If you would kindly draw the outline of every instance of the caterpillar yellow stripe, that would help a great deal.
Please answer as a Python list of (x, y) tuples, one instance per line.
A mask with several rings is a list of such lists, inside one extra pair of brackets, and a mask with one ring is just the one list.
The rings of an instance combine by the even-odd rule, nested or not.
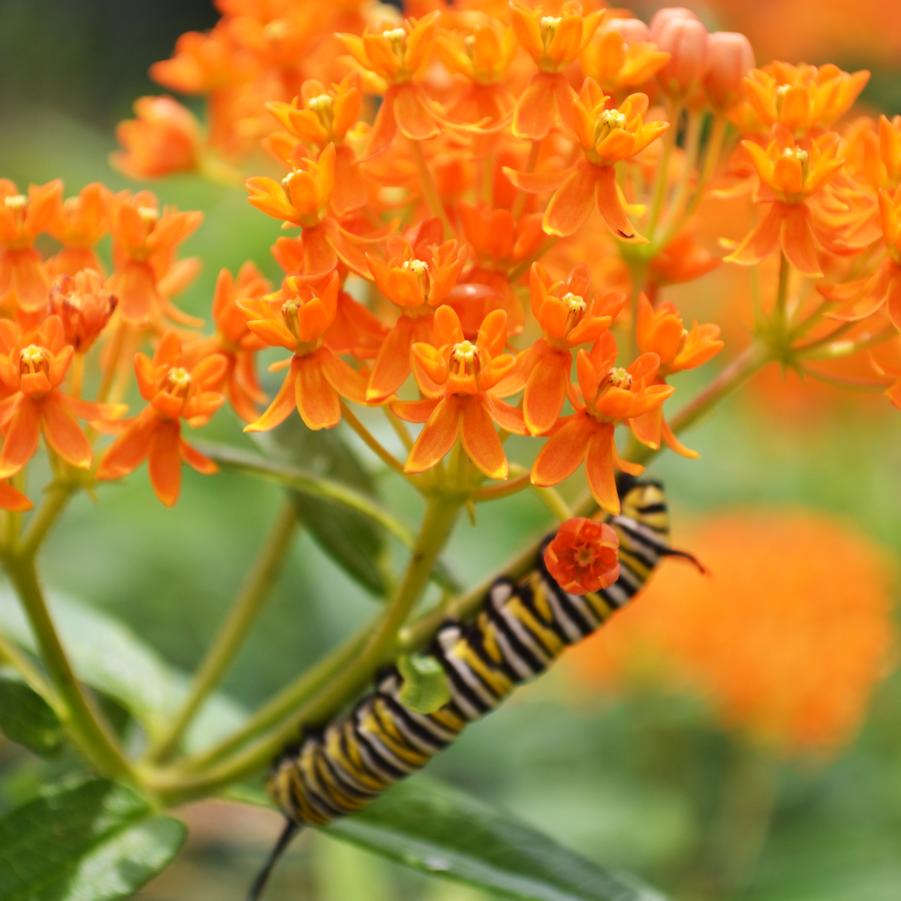
[(400, 699), (402, 680), (396, 668), (388, 669), (371, 692), (320, 730), (307, 733), (299, 744), (286, 750), (274, 764), (267, 786), (269, 794), (290, 822), (249, 896), (256, 899), (277, 856), (300, 826), (321, 826), (336, 818), (358, 811), (401, 779), (424, 767), (433, 756), (452, 742), (466, 725), (495, 709), (517, 685), (545, 671), (564, 649), (597, 630), (614, 612), (627, 604), (645, 583), (662, 557), (670, 555), (689, 556), (670, 548), (668, 510), (662, 485), (658, 481), (629, 479), (621, 482), (621, 514), (603, 517), (616, 532), (619, 540), (620, 575), (612, 585), (593, 594), (575, 595), (564, 591), (549, 574), (543, 562), (543, 541), (533, 570), (517, 583), (501, 577), (492, 584), (474, 618), (470, 622), (446, 621), (438, 630), (428, 652), (440, 662), (450, 685), (450, 700), (439, 709), (426, 715), (407, 708)]

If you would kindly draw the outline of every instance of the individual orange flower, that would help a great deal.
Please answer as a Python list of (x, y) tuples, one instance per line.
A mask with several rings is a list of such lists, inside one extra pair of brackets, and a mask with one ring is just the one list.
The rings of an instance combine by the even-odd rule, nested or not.
[[(662, 385), (668, 376), (701, 366), (722, 350), (724, 344), (720, 337), (719, 325), (694, 323), (688, 331), (673, 303), (665, 303), (655, 309), (644, 294), (639, 298), (636, 332), (638, 350), (643, 353), (655, 353), (661, 362), (656, 378)], [(695, 459), (699, 455), (681, 443), (672, 431), (664, 418), (662, 404), (632, 421), (633, 432), (645, 443), (652, 446), (659, 446), (661, 441), (681, 455)]]
[(266, 398), (259, 385), (255, 364), (255, 356), (262, 343), (248, 328), (246, 314), (240, 303), (247, 300), (262, 298), (270, 289), (270, 284), (252, 262), (245, 262), (235, 278), (226, 268), (221, 270), (217, 279), (212, 306), (216, 334), (213, 338), (204, 340), (204, 354), (217, 353), (226, 360), (224, 387), (230, 403), (237, 414), (248, 423), (257, 418), (257, 405), (264, 403)]
[(436, 117), (437, 111), (417, 79), (432, 60), (432, 55), (439, 15), (437, 10), (419, 20), (406, 18), (399, 24), (393, 24), (380, 30), (365, 29), (362, 36), (344, 33), (336, 35), (354, 59), (365, 71), (373, 74), (387, 87), (373, 127), (368, 154), (373, 155), (386, 149), (398, 131), (409, 139), (417, 141), (433, 137), (440, 132)]
[(172, 273), (176, 264), (175, 254), (178, 245), (193, 233), (202, 222), (202, 213), (180, 211), (168, 207), (160, 211), (156, 198), (150, 192), (142, 191), (133, 195), (125, 191), (111, 198), (109, 204), (110, 230), (114, 240), (113, 250), (116, 267), (110, 286), (119, 299), (121, 315), (130, 323), (143, 324), (167, 311), (167, 303), (162, 290), (163, 279)]
[(578, 390), (573, 393), (574, 414), (561, 419), (533, 464), (531, 477), (534, 485), (545, 486), (555, 485), (567, 478), (584, 462), (592, 495), (600, 506), (614, 514), (620, 510), (615, 478), (616, 467), (631, 474), (639, 474), (643, 468), (619, 458), (615, 445), (614, 434), (617, 422), (628, 423), (662, 404), (675, 390), (656, 381), (659, 359), (655, 353), (642, 354), (626, 368), (616, 367), (617, 348), (613, 334), (603, 331), (590, 354), (581, 349), (577, 356)]
[(117, 298), (106, 288), (103, 277), (95, 270), (85, 269), (73, 275), (64, 274), (58, 277), (51, 287), (49, 297), (51, 313), (57, 316), (62, 324), (66, 343), (72, 346), (76, 353), (84, 354), (88, 352), (108, 322), (117, 306)]
[(155, 81), (175, 92), (189, 94), (202, 94), (244, 81), (258, 70), (258, 64), (253, 61), (251, 54), (236, 48), (226, 29), (213, 29), (210, 33), (186, 32), (178, 38), (173, 56), (169, 59), (154, 63), (150, 68), (150, 75)]
[(95, 182), (87, 185), (75, 197), (69, 197), (56, 207), (54, 215), (48, 224), (47, 230), (63, 247), (46, 262), (47, 271), (52, 274), (68, 274), (73, 275), (83, 269), (103, 271), (94, 248), (108, 232), (107, 210), (110, 194), (109, 189), (99, 183)]
[(0, 458), (0, 479), (5, 479), (22, 469), (36, 451), (42, 431), (48, 446), (65, 461), (78, 469), (87, 469), (92, 461), (90, 444), (76, 422), (76, 417), (103, 420), (120, 415), (124, 408), (86, 403), (65, 394), (62, 385), (74, 352), (72, 346), (67, 344), (62, 323), (58, 316), (48, 316), (36, 331), (23, 333), (11, 320), (0, 320), (0, 390), (4, 399), (0, 402), (0, 424), (4, 437)]
[(151, 482), (158, 499), (167, 506), (174, 506), (180, 491), (182, 461), (204, 475), (218, 471), (216, 464), (185, 441), (181, 436), (182, 421), (195, 428), (206, 424), (226, 399), (220, 390), (227, 363), (221, 355), (213, 354), (194, 362), (185, 355), (180, 338), (173, 332), (168, 332), (161, 339), (152, 359), (143, 354), (136, 354), (135, 369), (139, 390), (148, 406), (130, 422), (103, 455), (97, 474), (100, 480), (118, 479), (135, 470), (144, 460), (148, 460)]
[(803, 147), (795, 143), (787, 132), (778, 129), (776, 135), (765, 148), (751, 141), (742, 142), (761, 182), (755, 198), (768, 210), (758, 224), (726, 259), (744, 265), (754, 265), (780, 247), (790, 262), (803, 274), (813, 277), (822, 276), (818, 257), (818, 247), (831, 248), (834, 242), (828, 228), (816, 221), (807, 201), (824, 187), (845, 162), (839, 155), (838, 135), (827, 133), (810, 141)]
[(639, 19), (614, 19), (604, 21), (582, 53), (582, 63), (585, 74), (595, 80), (605, 91), (613, 92), (642, 85), (649, 81), (667, 61), (669, 54), (661, 50), (653, 43), (647, 26)]
[(335, 185), (337, 151), (334, 144), (327, 144), (316, 160), (302, 159), (280, 182), (261, 176), (248, 179), (246, 183), (251, 204), (266, 214), (287, 224), (299, 226), (304, 230), (298, 240), (302, 248), (304, 263), (303, 274), (312, 278), (324, 277), (335, 268), (339, 260), (358, 273), (368, 275), (368, 267), (357, 236), (347, 231), (330, 211), (330, 205)]
[(410, 352), (414, 342), (428, 340), (432, 332), (432, 319), (435, 309), (444, 303), (456, 284), (466, 260), (465, 250), (454, 239), (435, 245), (422, 242), (415, 244), (399, 236), (389, 240), (387, 261), (370, 254), (368, 260), (376, 286), (386, 298), (399, 308), (400, 315), (386, 334), (372, 369), (367, 390), (367, 401), (380, 402), (394, 394), (406, 380), (411, 371)]
[(531, 435), (545, 434), (557, 423), (566, 397), (572, 366), (572, 352), (581, 345), (592, 343), (609, 327), (625, 303), (626, 297), (621, 293), (609, 293), (598, 299), (591, 290), (587, 267), (583, 264), (572, 270), (565, 281), (556, 281), (536, 262), (530, 270), (530, 299), (532, 312), (544, 335), (521, 356), (517, 366), (525, 387), (522, 407), (525, 425)]
[(280, 291), (259, 299), (243, 301), (240, 305), (245, 313), (249, 330), (268, 346), (283, 347), (294, 353), (290, 360), (277, 364), (278, 368), (288, 367), (288, 372), (276, 396), (266, 411), (257, 419), (244, 428), (246, 432), (267, 431), (279, 425), (295, 410), (309, 429), (316, 430), (335, 427), (341, 420), (341, 397), (363, 403), (365, 392), (365, 380), (333, 351), (324, 341), (324, 335), (336, 317), (339, 286), (338, 273), (333, 273), (319, 289), (305, 278), (287, 277)]
[(347, 133), (357, 123), (362, 107), (362, 93), (357, 75), (351, 72), (339, 83), (327, 87), (315, 79), (305, 80), (300, 95), (289, 102), (271, 102), (267, 107), (287, 133), (271, 135), (266, 142), (268, 149), (289, 166), (294, 166), (309, 154), (302, 148), (311, 146), (321, 150), (330, 143), (335, 145), (335, 170), (330, 199), (338, 215), (345, 215), (364, 206), (367, 200), (367, 186), (359, 170), (353, 150), (346, 144)]
[(504, 352), (507, 338), (506, 314), (500, 309), (486, 315), (474, 342), (465, 338), (459, 318), (450, 306), (442, 306), (435, 312), (433, 337), (430, 343), (421, 342), (413, 345), (413, 370), (424, 400), (394, 403), (393, 408), (404, 420), (425, 423), (411, 450), (405, 468), (408, 473), (419, 473), (432, 468), (451, 450), (459, 438), (467, 455), (488, 478), (507, 479), (509, 466), (494, 423), (510, 432), (522, 434), (523, 427), (520, 413), (497, 398), (494, 389), (515, 364), (513, 356)]
[(525, 190), (539, 190), (550, 184), (559, 184), (547, 206), (543, 220), (544, 230), (549, 234), (565, 237), (575, 233), (585, 224), (595, 206), (612, 232), (624, 240), (640, 238), (629, 219), (616, 178), (615, 163), (635, 157), (669, 127), (665, 122), (643, 122), (649, 99), (643, 94), (632, 94), (617, 108), (610, 107), (606, 96), (595, 81), (586, 79), (565, 120), (567, 125), (584, 151), (585, 157), (560, 183), (560, 176), (532, 175), (505, 170), (514, 182)]
[(36, 238), (48, 230), (60, 201), (62, 182), (57, 179), (40, 186), (30, 186), (27, 194), (21, 194), (14, 183), (6, 179), (0, 179), (0, 305), (10, 312), (19, 309), (27, 313), (34, 313), (46, 308), (48, 280), (40, 255), (33, 245)]
[(871, 275), (839, 285), (823, 286), (819, 289), (827, 298), (842, 304), (841, 308), (830, 313), (831, 318), (852, 322), (872, 316), (884, 307), (896, 329), (901, 330), (901, 186), (893, 195), (883, 189), (878, 193), (880, 218), (886, 253), (885, 258)]
[(647, 275), (647, 293), (653, 299), (662, 286), (684, 283), (698, 279), (712, 271), (720, 265), (721, 259), (709, 252), (696, 236), (696, 225), (690, 222), (658, 251), (650, 262)]
[(679, 535), (681, 543), (702, 549), (710, 575), (701, 579), (690, 567), (664, 565), (647, 586), (642, 597), (567, 657), (569, 672), (595, 695), (601, 686), (677, 688), (705, 698), (718, 720), (779, 751), (800, 754), (830, 755), (852, 739), (861, 724), (876, 686), (889, 671), (895, 636), (891, 606), (892, 571), (885, 553), (849, 526), (814, 511), (762, 508), (718, 513)]
[(598, 591), (611, 585), (618, 579), (620, 570), (618, 554), (619, 540), (616, 532), (608, 524), (582, 517), (574, 517), (564, 522), (543, 552), (543, 560), (550, 574), (561, 588), (568, 593), (580, 595)]
[(193, 113), (174, 99), (164, 96), (144, 96), (133, 103), (137, 119), (123, 121), (117, 126), (116, 137), (123, 149), (111, 156), (112, 165), (129, 177), (137, 179), (154, 178), (174, 173), (195, 171), (201, 157), (201, 142), (200, 125)]
[(559, 15), (547, 15), (539, 8), (530, 8), (515, 2), (510, 3), (511, 22), (520, 45), (529, 53), (539, 70), (522, 93), (517, 103), (514, 118), (513, 129), (515, 136), (535, 140), (544, 139), (571, 103), (572, 91), (562, 71), (576, 59), (591, 39), (605, 14), (602, 9), (583, 16), (582, 5), (574, 0), (568, 0), (559, 10)]
[(869, 79), (870, 72), (863, 70), (850, 74), (830, 63), (819, 67), (805, 64), (795, 65), (783, 62), (774, 62), (762, 68), (751, 70), (744, 82), (744, 93), (751, 107), (765, 127), (780, 124), (799, 137), (812, 129), (828, 128), (850, 109)]

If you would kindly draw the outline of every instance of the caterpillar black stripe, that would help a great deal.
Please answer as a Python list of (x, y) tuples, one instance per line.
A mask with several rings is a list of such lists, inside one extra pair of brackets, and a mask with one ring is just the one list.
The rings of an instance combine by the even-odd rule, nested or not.
[(618, 609), (626, 605), (646, 581), (663, 555), (689, 556), (669, 547), (669, 516), (661, 483), (652, 480), (621, 480), (622, 514), (605, 518), (619, 536), (620, 576), (609, 588), (584, 595), (567, 594), (551, 577), (543, 562), (543, 541), (533, 570), (518, 583), (502, 577), (494, 582), (474, 618), (470, 622), (446, 621), (439, 629), (429, 650), (445, 670), (451, 690), (450, 700), (437, 711), (425, 715), (406, 708), (400, 699), (401, 678), (395, 667), (388, 669), (371, 692), (348, 711), (286, 751), (274, 765), (267, 785), (270, 794), (289, 821), (276, 849), (249, 896), (256, 899), (276, 857), (301, 825), (325, 825), (334, 818), (358, 811), (400, 779), (424, 767), (435, 754), (452, 742), (467, 724), (496, 708), (517, 685), (544, 671), (565, 649), (595, 631)]

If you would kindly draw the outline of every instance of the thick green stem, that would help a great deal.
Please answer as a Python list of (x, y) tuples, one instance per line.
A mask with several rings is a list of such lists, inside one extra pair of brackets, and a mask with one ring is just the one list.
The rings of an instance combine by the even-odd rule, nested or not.
[(34, 666), (29, 658), (14, 644), (0, 634), (0, 663), (7, 664), (17, 671), (27, 685), (47, 702), (59, 715), (63, 712), (63, 708), (54, 691), (41, 672)]
[(103, 775), (134, 783), (134, 774), (115, 738), (76, 676), (57, 633), (38, 579), (33, 560), (30, 556), (10, 556), (6, 562), (7, 572), (18, 594), (38, 643), (42, 659), (63, 709), (63, 720), (73, 738), (93, 766)]
[(254, 622), (264, 606), (269, 590), (277, 575), (297, 526), (297, 517), (294, 505), (290, 499), (286, 499), (252, 571), (239, 594), (196, 675), (192, 688), (168, 730), (150, 750), (147, 756), (150, 761), (163, 762), (171, 756), (197, 712), (235, 658)]
[(48, 488), (44, 502), (37, 511), (22, 539), (21, 544), (17, 551), (21, 556), (30, 557), (34, 556), (51, 528), (55, 523), (74, 494), (76, 486), (70, 482), (64, 481), (57, 481)]
[(375, 671), (393, 652), (397, 636), (428, 581), (432, 570), (452, 530), (465, 498), (459, 495), (433, 495), (429, 500), (419, 535), (403, 578), (381, 617), (353, 658), (316, 696), (303, 705), (288, 720), (266, 734), (235, 757), (194, 777), (176, 773), (148, 774), (152, 789), (170, 804), (205, 795), (260, 769), (289, 741), (296, 736), (302, 725), (324, 721), (357, 693), (371, 678)]

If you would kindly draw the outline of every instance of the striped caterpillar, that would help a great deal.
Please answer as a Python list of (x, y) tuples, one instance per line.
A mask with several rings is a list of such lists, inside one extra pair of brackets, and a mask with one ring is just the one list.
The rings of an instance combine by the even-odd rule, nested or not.
[(613, 584), (594, 593), (578, 595), (565, 592), (549, 574), (542, 552), (553, 535), (541, 544), (533, 570), (517, 583), (501, 577), (492, 584), (473, 618), (467, 622), (449, 620), (440, 626), (427, 652), (441, 664), (450, 686), (450, 700), (428, 715), (407, 708), (399, 698), (403, 679), (393, 665), (382, 674), (373, 690), (322, 728), (307, 733), (299, 744), (285, 750), (273, 766), (267, 786), (270, 795), (289, 821), (249, 897), (258, 898), (277, 857), (302, 825), (319, 826), (363, 808), (399, 780), (424, 767), (433, 756), (454, 741), (466, 725), (496, 708), (517, 685), (545, 671), (564, 649), (592, 633), (639, 591), (662, 556), (693, 557), (669, 547), (669, 516), (662, 485), (654, 480), (621, 480), (622, 513), (603, 517), (619, 537), (619, 576)]

